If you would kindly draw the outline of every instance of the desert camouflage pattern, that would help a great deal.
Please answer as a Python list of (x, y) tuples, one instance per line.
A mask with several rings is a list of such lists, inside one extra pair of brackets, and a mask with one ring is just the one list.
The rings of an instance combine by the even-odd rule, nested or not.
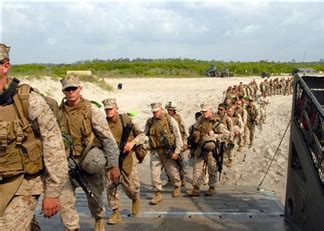
[[(97, 137), (101, 142), (107, 161), (106, 169), (110, 168), (114, 166), (118, 166), (118, 162), (119, 152), (118, 147), (107, 123), (104, 114), (95, 106), (91, 104), (90, 111), (91, 109), (91, 119), (92, 127), (94, 132)], [(61, 205), (60, 211), (61, 219), (66, 229), (79, 229), (79, 216), (75, 208), (75, 188), (70, 180), (68, 180), (63, 189), (62, 194), (60, 198), (62, 206)], [(84, 174), (85, 177), (89, 185), (89, 187), (95, 195), (96, 199), (99, 203), (100, 207), (92, 200), (88, 199), (88, 206), (90, 210), (92, 216), (96, 219), (103, 218), (105, 210), (103, 204), (103, 193), (105, 186), (105, 181), (104, 177), (105, 169), (103, 169), (101, 173), (95, 174)]]
[[(129, 175), (125, 174), (125, 172), (121, 170), (120, 183), (124, 191), (129, 198), (133, 200), (139, 199), (140, 195), (140, 184), (138, 176), (137, 169), (138, 162), (136, 157), (135, 152), (131, 151), (126, 155), (132, 155), (133, 161), (133, 166), (131, 171)], [(120, 204), (120, 194), (121, 192), (120, 187), (116, 188), (110, 177), (110, 174), (107, 174), (107, 183), (106, 181), (107, 188), (107, 197), (109, 205), (113, 209), (119, 208)], [(141, 129), (139, 124), (132, 120), (132, 118), (128, 117), (129, 121), (123, 121), (126, 123), (130, 123), (134, 124), (133, 131), (131, 137), (131, 141), (129, 138), (128, 142), (133, 141), (135, 142), (135, 145), (143, 144), (145, 141), (145, 134)], [(119, 115), (117, 113), (116, 117), (116, 121), (108, 121), (109, 126), (113, 135), (116, 139), (116, 142), (119, 143), (120, 139), (122, 132), (122, 123)], [(105, 106), (109, 106), (115, 103), (110, 99)]]
[(118, 166), (119, 150), (115, 140), (111, 132), (104, 115), (96, 106), (92, 105), (91, 104), (92, 122), (92, 126), (94, 131), (96, 135), (100, 140), (103, 146), (104, 151), (106, 154), (107, 160), (107, 164), (106, 168), (110, 168), (114, 166)]
[[(172, 183), (176, 187), (181, 187), (181, 181), (179, 171), (176, 162), (165, 154), (166, 150), (163, 148), (159, 148), (155, 149), (151, 148), (150, 150), (151, 156), (151, 162), (150, 162), (153, 191), (162, 191), (162, 184), (160, 176), (161, 176), (161, 170), (163, 166)], [(180, 154), (183, 147), (183, 143), (181, 135), (180, 130), (176, 121), (174, 118), (170, 117), (170, 128), (175, 139), (175, 149), (174, 154)], [(144, 133), (147, 134), (149, 133), (149, 119), (146, 124)]]
[(46, 174), (33, 176), (26, 176), (15, 195), (14, 199), (10, 203), (5, 212), (4, 216), (0, 218), (1, 229), (6, 230), (28, 230), (37, 202), (38, 196), (43, 193), (45, 197), (59, 197), (64, 184), (67, 178), (68, 167), (61, 133), (55, 118), (48, 106), (42, 97), (36, 93), (31, 92), (29, 96), (29, 118), (32, 122), (37, 124), (38, 133), (41, 135), (44, 162), (46, 167)]
[[(212, 154), (212, 152), (208, 152), (207, 154), (200, 155), (196, 155), (194, 156), (193, 179), (192, 183), (193, 187), (199, 188), (202, 182), (204, 174), (204, 164), (206, 164), (208, 168), (209, 179), (208, 184), (211, 187), (215, 187), (217, 180), (217, 166), (216, 161)], [(215, 121), (214, 125), (212, 129), (215, 132), (214, 137), (217, 141), (222, 142), (226, 142), (230, 139), (231, 133), (223, 123), (217, 122)], [(203, 119), (199, 119), (194, 126), (199, 128), (200, 124), (204, 121)], [(203, 144), (199, 144), (198, 148), (196, 149), (201, 150), (201, 145)]]
[[(141, 198), (140, 197), (140, 183), (139, 181), (137, 168), (138, 162), (133, 160), (133, 167), (131, 172), (128, 176), (124, 171), (121, 171), (120, 183), (124, 191), (128, 197), (129, 198), (133, 200)], [(106, 180), (107, 179), (106, 183), (107, 187), (107, 197), (109, 205), (112, 210), (116, 209), (120, 207), (120, 196), (121, 192), (120, 187), (115, 188), (115, 186), (110, 177), (110, 175), (108, 172)], [(134, 160), (136, 159), (136, 157), (134, 151), (127, 154), (132, 156)]]
[[(70, 230), (80, 229), (79, 220), (79, 216), (75, 206), (76, 199), (75, 194), (75, 187), (72, 183), (70, 179), (69, 179), (64, 186), (60, 198), (61, 205), (60, 210), (61, 219), (64, 225), (65, 229)], [(104, 183), (105, 179), (104, 169), (101, 173), (97, 174), (83, 174), (86, 180), (90, 189), (93, 193), (100, 206), (100, 207), (92, 200), (88, 200), (88, 206), (92, 216), (96, 219), (103, 217), (105, 211), (103, 201), (103, 192), (105, 187)]]

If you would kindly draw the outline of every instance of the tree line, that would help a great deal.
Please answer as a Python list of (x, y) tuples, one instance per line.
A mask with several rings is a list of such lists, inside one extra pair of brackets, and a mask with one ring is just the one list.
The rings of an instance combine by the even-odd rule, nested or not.
[(250, 62), (228, 61), (230, 62), (211, 60), (213, 61), (207, 61), (191, 59), (136, 59), (120, 58), (122, 59), (102, 60), (97, 59), (81, 61), (69, 64), (21, 64), (12, 66), (12, 75), (17, 76), (47, 76), (60, 77), (65, 76), (67, 70), (91, 70), (94, 75), (102, 78), (111, 77), (195, 77), (204, 76), (206, 70), (208, 70), (214, 64), (219, 71), (227, 70), (237, 76), (241, 76), (260, 75), (265, 72), (275, 75), (279, 75), (282, 73), (292, 73), (297, 68), (312, 68), (318, 71), (324, 71), (324, 63), (323, 59), (318, 62), (278, 62), (263, 60), (256, 62)]

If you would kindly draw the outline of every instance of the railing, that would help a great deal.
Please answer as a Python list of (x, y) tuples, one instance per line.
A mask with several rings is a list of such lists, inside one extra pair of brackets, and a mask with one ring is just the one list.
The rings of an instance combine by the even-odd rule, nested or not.
[(324, 187), (324, 153), (323, 155), (324, 147), (324, 118), (323, 113), (324, 87), (324, 77), (318, 77), (306, 76), (302, 77), (296, 74), (295, 79), (295, 83), (294, 104), (295, 109), (294, 118), (295, 122), (299, 125), (298, 127), (302, 134), (303, 139), (307, 146), (312, 159), (314, 164), (315, 169), (318, 175), (323, 187)]

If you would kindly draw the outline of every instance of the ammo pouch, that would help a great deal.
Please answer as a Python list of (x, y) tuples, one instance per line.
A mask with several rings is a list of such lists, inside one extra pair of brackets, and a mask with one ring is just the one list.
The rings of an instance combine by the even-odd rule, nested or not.
[(21, 147), (22, 157), (24, 166), (24, 170), (26, 174), (30, 174), (31, 175), (35, 174), (41, 171), (44, 167), (44, 165), (42, 155), (42, 145), (40, 140), (36, 139), (32, 140), (33, 141), (23, 143)]
[(147, 144), (143, 143), (145, 144), (141, 144), (134, 147), (134, 151), (137, 159), (139, 163), (142, 163), (147, 153)]

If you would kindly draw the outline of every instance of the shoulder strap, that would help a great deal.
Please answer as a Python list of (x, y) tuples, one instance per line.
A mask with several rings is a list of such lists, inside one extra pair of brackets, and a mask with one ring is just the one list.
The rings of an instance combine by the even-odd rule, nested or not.
[(20, 81), (18, 79), (14, 78), (13, 77), (11, 84), (10, 84), (8, 89), (1, 94), (0, 101), (0, 105), (2, 105), (6, 103), (12, 103), (12, 98), (11, 98), (15, 92), (17, 88)]
[(27, 84), (22, 84), (20, 85), (19, 85), (17, 94), (19, 99), (21, 103), (23, 113), (25, 117), (25, 118), (29, 118), (28, 108), (29, 100), (29, 96), (31, 89), (31, 87)]

